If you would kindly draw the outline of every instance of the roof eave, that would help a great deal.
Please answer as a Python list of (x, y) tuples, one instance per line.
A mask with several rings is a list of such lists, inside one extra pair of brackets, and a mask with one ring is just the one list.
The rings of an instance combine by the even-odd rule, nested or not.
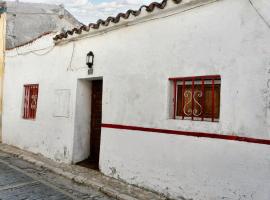
[(145, 9), (140, 12), (142, 13), (138, 16), (132, 16), (132, 15), (126, 19), (121, 18), (118, 23), (114, 23), (112, 22), (108, 24), (104, 25), (101, 24), (97, 29), (91, 28), (87, 31), (82, 30), (78, 31), (77, 30), (67, 31), (64, 36), (63, 34), (63, 33), (58, 35), (62, 35), (63, 37), (60, 39), (54, 40), (56, 45), (66, 44), (66, 43), (86, 38), (92, 37), (125, 27), (130, 26), (149, 21), (154, 19), (167, 17), (173, 15), (190, 10), (191, 9), (215, 2), (220, 0), (184, 0), (179, 4), (175, 4), (172, 0), (168, 0), (168, 3), (164, 9), (156, 9), (149, 13)]

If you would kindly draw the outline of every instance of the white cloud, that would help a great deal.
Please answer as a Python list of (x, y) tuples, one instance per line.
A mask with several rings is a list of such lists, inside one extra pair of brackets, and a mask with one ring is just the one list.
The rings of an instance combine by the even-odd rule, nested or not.
[(144, 4), (148, 4), (152, 1), (150, 0), (114, 0), (107, 2), (94, 3), (94, 1), (92, 2), (88, 0), (19, 0), (22, 2), (42, 3), (55, 4), (63, 4), (67, 10), (68, 10), (80, 21), (86, 24), (90, 23), (91, 22), (95, 22), (99, 19), (105, 19), (109, 16), (114, 16), (120, 12), (124, 12), (129, 9), (135, 9), (139, 8), (140, 5)]
[(104, 19), (108, 17), (109, 16), (114, 16), (120, 12), (124, 12), (129, 9), (136, 9), (141, 5), (145, 3), (149, 3), (149, 0), (139, 0), (141, 1), (135, 0), (129, 0), (125, 1), (115, 0), (117, 1), (105, 2), (104, 2), (97, 4), (88, 3), (82, 6), (78, 6), (78, 4), (72, 4), (74, 5), (69, 4), (65, 4), (67, 9), (75, 16), (84, 23), (87, 24), (91, 22), (94, 22), (99, 19)]

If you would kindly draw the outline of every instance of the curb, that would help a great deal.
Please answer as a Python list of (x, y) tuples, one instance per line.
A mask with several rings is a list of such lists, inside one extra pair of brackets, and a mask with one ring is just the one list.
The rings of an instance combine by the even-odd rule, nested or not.
[(43, 167), (55, 173), (64, 177), (72, 180), (77, 183), (82, 184), (84, 184), (92, 187), (104, 193), (105, 194), (118, 200), (137, 200), (139, 199), (135, 198), (122, 194), (117, 191), (105, 186), (105, 185), (95, 182), (84, 177), (79, 175), (75, 175), (69, 172), (67, 172), (63, 170), (60, 168), (52, 167), (43, 162), (37, 161), (34, 159), (30, 157), (22, 155), (14, 154), (16, 156), (26, 161), (41, 167)]
[[(118, 200), (141, 200), (141, 198), (136, 198), (120, 192), (114, 189), (103, 184), (86, 178), (80, 175), (75, 175), (70, 172), (66, 171), (65, 171), (59, 167), (52, 166), (36, 159), (30, 156), (25, 155), (18, 153), (20, 152), (15, 152), (6, 148), (1, 148), (0, 146), (0, 150), (4, 152), (12, 155), (28, 162), (40, 167), (46, 168), (56, 174), (60, 175), (64, 177), (72, 180), (77, 183), (82, 184), (86, 184), (84, 185), (90, 186), (109, 196)], [(158, 195), (160, 197), (156, 199), (158, 200), (168, 200), (168, 198)], [(18, 150), (23, 151), (23, 150), (18, 149)]]

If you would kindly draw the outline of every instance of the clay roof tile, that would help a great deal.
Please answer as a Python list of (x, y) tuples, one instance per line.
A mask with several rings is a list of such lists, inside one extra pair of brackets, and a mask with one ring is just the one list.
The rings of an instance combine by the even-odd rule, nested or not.
[[(53, 38), (55, 41), (63, 39), (68, 37), (68, 35), (73, 35), (74, 31), (77, 34), (81, 34), (83, 30), (84, 31), (88, 31), (92, 28), (93, 29), (99, 29), (100, 25), (107, 26), (112, 22), (115, 24), (119, 22), (121, 18), (126, 19), (127, 19), (132, 15), (136, 17), (140, 15), (142, 10), (143, 9), (144, 9), (148, 12), (153, 12), (156, 8), (160, 9), (164, 9), (166, 7), (167, 3), (170, 0), (164, 0), (160, 3), (156, 2), (153, 2), (147, 6), (146, 5), (142, 5), (138, 10), (128, 10), (124, 13), (119, 13), (115, 16), (117, 17), (109, 17), (105, 20), (100, 19), (95, 23), (91, 23), (87, 26), (84, 25), (79, 28), (75, 28), (64, 33), (61, 33), (57, 35)], [(182, 2), (182, 0), (171, 0), (176, 4), (178, 4)]]

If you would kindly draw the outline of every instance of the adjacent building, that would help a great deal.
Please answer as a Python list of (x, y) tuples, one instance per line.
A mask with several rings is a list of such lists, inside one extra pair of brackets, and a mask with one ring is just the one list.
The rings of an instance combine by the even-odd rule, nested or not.
[[(4, 2), (0, 2), (0, 55), (1, 53), (0, 58), (0, 97), (2, 97), (3, 87), (3, 77), (4, 69), (5, 55), (5, 51), (6, 33), (6, 3)], [(1, 120), (2, 114), (2, 98), (0, 98), (0, 127), (1, 127), (2, 119)], [(1, 136), (1, 129), (0, 130), (0, 141), (2, 140)]]
[(58, 5), (38, 3), (33, 3), (21, 2), (17, 1), (13, 2), (7, 1), (7, 27), (6, 48), (9, 49), (23, 45), (34, 39), (39, 37), (45, 33), (52, 32), (56, 32), (63, 31), (71, 29), (75, 27), (80, 27), (82, 24), (67, 11), (62, 5)]
[(153, 190), (175, 199), (217, 200), (221, 199), (270, 200), (270, 194), (270, 64), (270, 17), (269, 12), (270, 6), (267, 1), (231, 0), (165, 0), (160, 3), (153, 3), (138, 10), (130, 10), (116, 16), (58, 34), (51, 33), (23, 46), (7, 51), (6, 56), (6, 70), (4, 83), (3, 120), (3, 142), (43, 155), (58, 161), (73, 164), (85, 162), (91, 167), (97, 167), (102, 173), (148, 189)]

